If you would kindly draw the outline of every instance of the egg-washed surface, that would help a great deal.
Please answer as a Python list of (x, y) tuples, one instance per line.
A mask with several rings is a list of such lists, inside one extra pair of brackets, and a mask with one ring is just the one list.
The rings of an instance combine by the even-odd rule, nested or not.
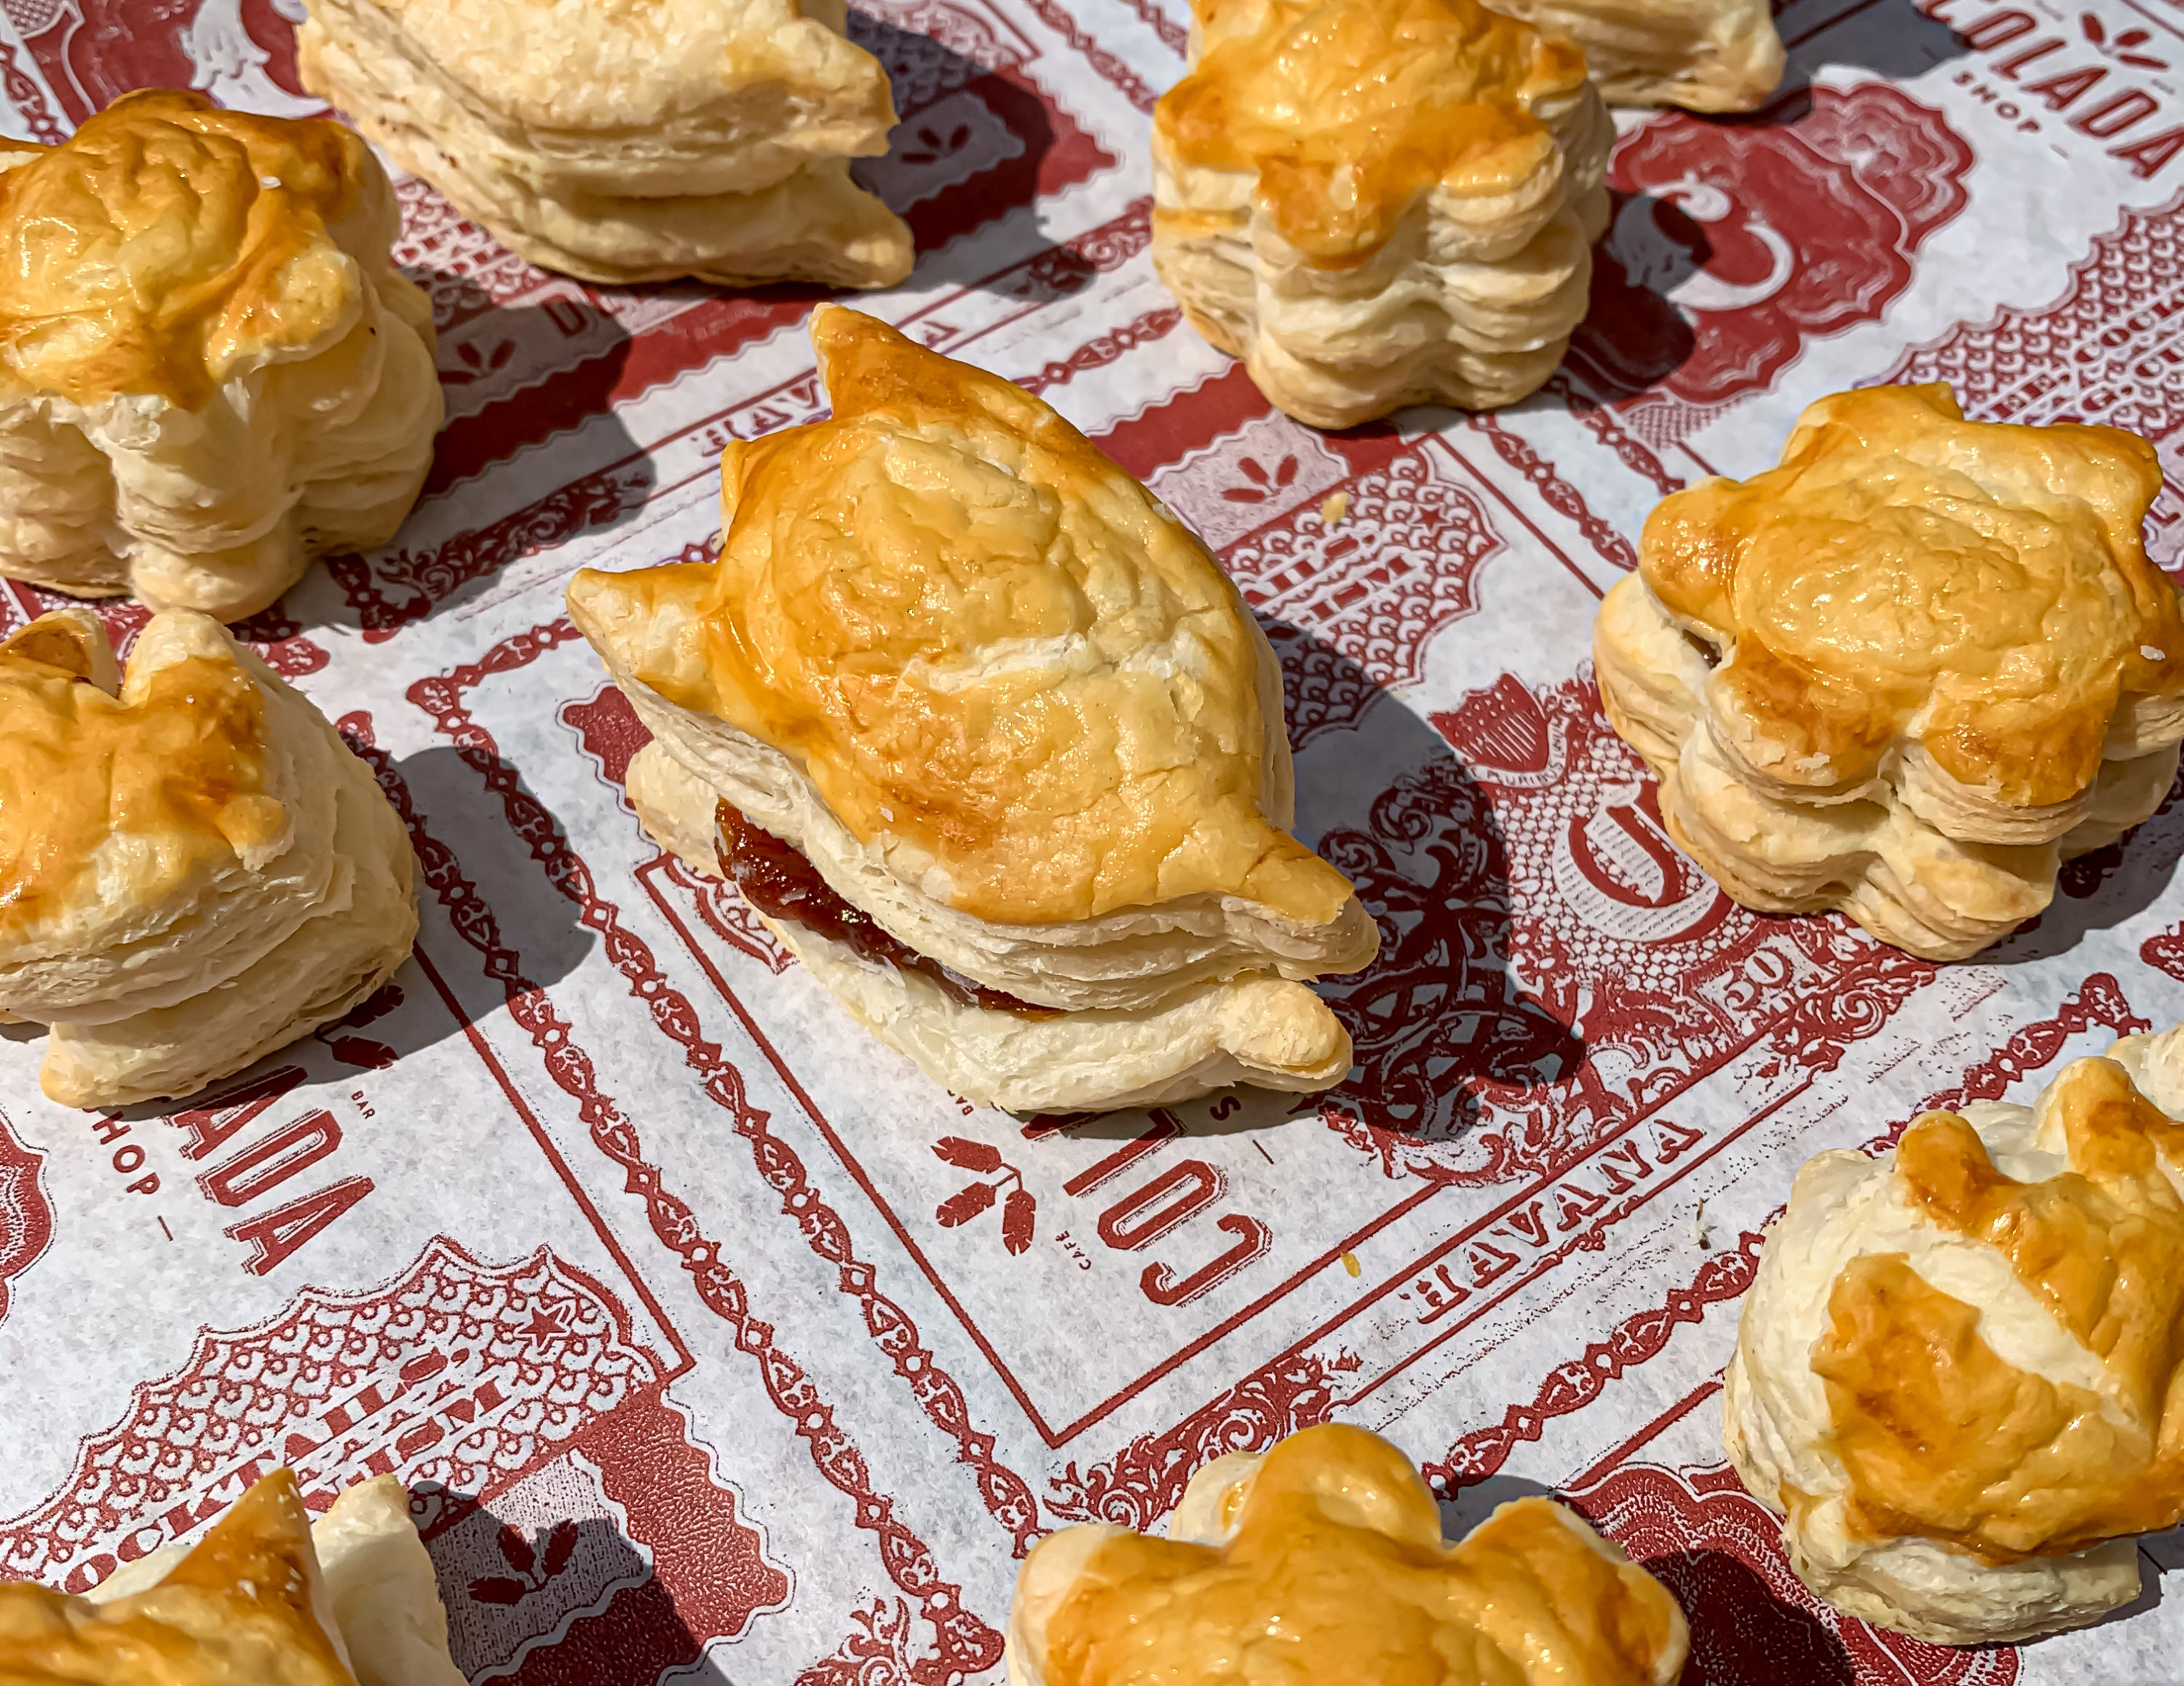
[(1403, 212), (1420, 193), (1438, 188), (1462, 198), (1508, 195), (1553, 164), (1556, 141), (1530, 107), (1538, 100), (1575, 93), (1585, 84), (1585, 58), (1575, 48), (1468, 0), (1201, 0), (1201, 53), (1192, 73), (1164, 96), (1155, 117), (1161, 140), (1178, 160), (1194, 166), (1256, 172), (1256, 199), (1283, 236), (1315, 264), (1333, 266), (1357, 262), (1385, 242)]
[(292, 1473), (281, 1469), (253, 1486), (156, 1587), (101, 1605), (25, 1583), (0, 1584), (0, 1679), (14, 1686), (65, 1680), (89, 1686), (354, 1686), (354, 1678), (321, 1617), (326, 1608), (307, 1514)]
[(256, 683), (239, 665), (198, 654), (163, 665), (115, 694), (92, 682), (92, 636), (59, 618), (36, 622), (0, 644), (0, 944), (29, 943), (102, 894), (102, 870), (110, 878), (125, 852), (131, 895), (154, 904), (241, 853), (265, 850), (278, 841), (288, 822), (281, 801), (265, 792), (263, 711)]
[(121, 392), (154, 395), (194, 411), (237, 370), (309, 348), (358, 308), (359, 274), (347, 251), (362, 203), (359, 178), (377, 169), (356, 135), (332, 122), (291, 120), (221, 109), (200, 93), (152, 90), (116, 101), (56, 148), (0, 145), (0, 270), (10, 278), (0, 298), (0, 403), (48, 393), (87, 407)]
[(1248, 609), (1201, 542), (1051, 409), (1004, 380), (927, 351), (869, 317), (837, 309), (818, 317), (812, 335), (834, 409), (832, 420), (731, 445), (722, 455), (722, 541), (718, 564), (655, 569), (618, 582), (647, 598), (654, 645), (637, 658), (635, 676), (677, 706), (715, 715), (798, 761), (836, 815), (862, 843), (885, 841), (898, 867), (963, 913), (1006, 924), (1071, 920), (1198, 895), (1233, 896), (1313, 925), (1334, 921), (1350, 897), (1348, 882), (1268, 817), (1269, 694)]
[(1047, 1622), (1039, 1676), (1044, 1686), (1195, 1686), (1265, 1673), (1337, 1686), (1378, 1686), (1412, 1678), (1546, 1686), (1639, 1686), (1669, 1676), (1682, 1660), (1683, 1623), (1669, 1594), (1642, 1571), (1607, 1554), (1586, 1529), (1547, 1500), (1526, 1500), (1505, 1506), (1457, 1546), (1442, 1544), (1440, 1511), (1401, 1453), (1380, 1438), (1344, 1426), (1303, 1429), (1268, 1453), (1240, 1494), (1231, 1489), (1218, 1516), (1228, 1542), (1217, 1547), (1117, 1533), (1092, 1551), (1076, 1587)]
[(2071, 1169), (2044, 1180), (2021, 1182), (1997, 1170), (1973, 1127), (1953, 1114), (1928, 1115), (1905, 1133), (1895, 1171), (1908, 1204), (1942, 1230), (2000, 1253), (2020, 1283), (2105, 1372), (2099, 1389), (2053, 1381), (2005, 1362), (1979, 1334), (1979, 1309), (1926, 1284), (1900, 1255), (1861, 1255), (1830, 1289), (1829, 1329), (1812, 1362), (1826, 1382), (1838, 1454), (1850, 1476), (1856, 1524), (1874, 1538), (1910, 1533), (1945, 1541), (1996, 1562), (2075, 1551), (2101, 1540), (2168, 1527), (2184, 1516), (2184, 1356), (2176, 1345), (2184, 1303), (2184, 1128), (2137, 1092), (2123, 1067), (2106, 1060), (2077, 1061), (2059, 1078), (2048, 1099)]
[(1912, 736), (1950, 776), (2015, 807), (2046, 806), (2075, 798), (2092, 782), (2117, 713), (2142, 703), (2173, 707), (2184, 695), (2184, 634), (2175, 589), (2147, 559), (2139, 530), (2162, 476), (2153, 446), (2122, 430), (2065, 424), (2040, 428), (1965, 420), (1947, 387), (1872, 388), (1825, 399), (1808, 410), (1784, 447), (1781, 467), (1741, 482), (1711, 479), (1663, 500), (1646, 523), (1641, 575), (1669, 613), (1724, 650), (1710, 700), (1757, 744), (1743, 752), (1784, 784), (1825, 795), (1876, 776), (1887, 750)]

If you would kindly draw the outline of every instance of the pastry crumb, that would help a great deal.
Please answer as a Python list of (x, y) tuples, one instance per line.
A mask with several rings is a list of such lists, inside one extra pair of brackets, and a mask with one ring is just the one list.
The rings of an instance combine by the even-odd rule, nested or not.
[(1360, 1277), (1362, 1267), (1353, 1253), (1346, 1250), (1340, 1255), (1342, 1265), (1350, 1276), (1353, 1277)]
[(1323, 523), (1330, 528), (1339, 525), (1346, 515), (1350, 504), (1350, 495), (1346, 492), (1336, 492), (1324, 499), (1320, 507), (1320, 512)]

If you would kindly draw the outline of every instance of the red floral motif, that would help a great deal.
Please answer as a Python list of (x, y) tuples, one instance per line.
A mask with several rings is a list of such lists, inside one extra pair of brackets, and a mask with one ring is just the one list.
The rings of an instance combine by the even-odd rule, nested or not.
[(2136, 68), (2159, 70), (2169, 69), (2167, 61), (2143, 51), (2153, 37), (2148, 31), (2142, 27), (2127, 28), (2110, 36), (2100, 19), (2090, 11), (2080, 14), (2080, 26), (2084, 37), (2104, 55)]
[(1852, 1686), (1862, 1681), (1904, 1683), (1906, 1686), (2008, 1686), (2020, 1675), (2017, 1653), (2009, 1648), (1959, 1650), (1932, 1645), (1847, 1618), (1814, 1597), (1792, 1572), (1779, 1544), (1779, 1522), (1747, 1494), (1726, 1465), (1677, 1471), (1635, 1462), (1564, 1497), (1666, 1585), (1685, 1611), (1693, 1643), (1685, 1686), (1758, 1686), (1758, 1683), (1797, 1682), (1801, 1686)]
[(990, 1144), (964, 1138), (947, 1137), (934, 1143), (933, 1153), (944, 1162), (971, 1172), (976, 1179), (942, 1201), (935, 1211), (936, 1221), (944, 1227), (960, 1227), (992, 1208), (1005, 1187), (1008, 1191), (1002, 1205), (1000, 1236), (1006, 1252), (1018, 1256), (1028, 1250), (1035, 1237), (1036, 1198), (1023, 1184), (1021, 1171), (1004, 1160), (999, 1150)]
[(1836, 917), (1766, 921), (1735, 906), (1669, 842), (1644, 766), (1604, 723), (1591, 683), (1574, 679), (1538, 696), (1509, 676), (1433, 721), (1457, 753), (1405, 774), (1372, 806), (1368, 829), (1338, 828), (1321, 838), (1320, 850), (1350, 877), (1382, 928), (1382, 954), (1365, 974), (1329, 982), (1323, 991), (1352, 1032), (1360, 1074), (1328, 1099), (1322, 1116), (1390, 1173), (1468, 1183), (1552, 1174), (1621, 1122), (1650, 1111), (1765, 1037), (1786, 1054), (1825, 1067), (1848, 1043), (1878, 1031), (1933, 969), (1875, 943)]
[(810, 1667), (797, 1677), (796, 1686), (902, 1686), (916, 1678), (911, 1657), (910, 1610), (901, 1600), (878, 1600), (868, 1608), (853, 1615), (855, 1629), (832, 1655)]
[(563, 1520), (549, 1531), (542, 1553), (519, 1531), (504, 1524), (498, 1533), (496, 1544), (512, 1575), (474, 1577), (466, 1589), (471, 1597), (482, 1602), (513, 1605), (544, 1585), (566, 1568), (579, 1541), (579, 1530), (574, 1521)]
[(1748, 120), (1728, 125), (1676, 113), (1653, 119), (1627, 134), (1612, 157), (1608, 180), (1617, 196), (1614, 223), (1595, 264), (1591, 305), (1564, 366), (1598, 398), (1617, 402), (1638, 434), (1657, 445), (1685, 437), (1720, 409), (1768, 386), (1813, 341), (1875, 320), (1909, 282), (1914, 254), (1930, 236), (1963, 210), (1974, 153), (1938, 112), (1882, 82), (1864, 82), (1849, 89), (1802, 88)]
[(1073, 1521), (1099, 1521), (1145, 1533), (1173, 1511), (1192, 1474), (1214, 1458), (1231, 1451), (1262, 1450), (1295, 1429), (1327, 1421), (1339, 1398), (1339, 1372), (1357, 1367), (1357, 1360), (1291, 1354), (1273, 1361), (1162, 1433), (1139, 1437), (1112, 1459), (1081, 1472), (1073, 1460), (1050, 1483), (1049, 1507), (1057, 1516)]
[(24, 1144), (15, 1137), (4, 1114), (0, 1114), (0, 1322), (8, 1315), (10, 1279), (22, 1274), (43, 1254), (52, 1235), (52, 1210), (39, 1183), (43, 1156)]
[[(666, 1188), (634, 1127), (598, 1087), (594, 1068), (545, 993), (522, 976), (520, 956), (501, 941), (497, 920), (449, 850), (424, 828), (405, 782), (373, 739), (369, 715), (356, 712), (338, 722), (354, 748), (370, 762), (410, 831), (424, 874), (459, 932), (484, 957), (486, 975), (503, 984), (511, 1016), (527, 1031), (556, 1083), (576, 1100), (595, 1146), (625, 1171), (630, 1190), (644, 1198), (655, 1237), (679, 1257), (702, 1301), (733, 1331), (738, 1347), (752, 1356), (774, 1407), (794, 1423), (820, 1475), (855, 1502), (858, 1525), (876, 1533), (892, 1580), (918, 1603), (941, 1648), (912, 1673), (922, 1686), (991, 1666), (1000, 1655), (1000, 1635), (961, 1605), (959, 1586), (943, 1580), (928, 1548), (894, 1513), (894, 1500), (873, 1491), (864, 1458), (803, 1367), (773, 1343), (773, 1327), (751, 1313), (745, 1284), (699, 1226), (688, 1204)], [(553, 838), (554, 882), (577, 874), (588, 926), (600, 931), (621, 968), (636, 971), (636, 991), (705, 1073), (706, 1093), (729, 1111), (816, 1250), (841, 1266), (844, 1289), (860, 1294), (873, 1336), (894, 1354), (897, 1371), (922, 1386), (921, 1402), (944, 1430), (954, 1425), (961, 1457), (980, 1470), (982, 1497), (1027, 1549), (1037, 1527), (1036, 1505), (1022, 1481), (992, 1460), (992, 1436), (969, 1432), (961, 1390), (916, 1344), (912, 1322), (873, 1291), (872, 1268), (852, 1256), (840, 1221), (810, 1188), (797, 1157), (767, 1131), (767, 1116), (748, 1103), (738, 1071), (698, 1035), (688, 1001), (663, 982), (644, 944), (620, 928), (618, 910), (588, 899), (588, 871), (560, 839), (550, 817), (532, 803), (516, 832)], [(458, 671), (454, 697), (488, 671), (519, 667), (577, 635), (566, 620), (504, 641), (481, 667)], [(521, 793), (485, 733), (451, 700), (441, 726), (465, 740), (464, 758), (484, 768), (504, 798)]]

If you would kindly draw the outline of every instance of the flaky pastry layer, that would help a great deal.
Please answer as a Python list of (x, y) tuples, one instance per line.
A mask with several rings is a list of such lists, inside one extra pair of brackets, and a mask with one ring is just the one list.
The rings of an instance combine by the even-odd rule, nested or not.
[(1601, 181), (1613, 130), (1576, 50), (1468, 0), (1197, 0), (1190, 73), (1161, 100), (1155, 119), (1154, 263), (1196, 327), (1217, 347), (1244, 359), (1262, 391), (1285, 412), (1315, 426), (1346, 427), (1418, 401), (1490, 409), (1535, 390), (1556, 366), (1587, 301), (1591, 243), (1604, 231), (1607, 203)]
[(2138, 1596), (2137, 1534), (2174, 1526), (2184, 1514), (2184, 1385), (2174, 1335), (2184, 1300), (2184, 1026), (2066, 1066), (2030, 1107), (1983, 1102), (1917, 1119), (1890, 1154), (1824, 1153), (1806, 1165), (1768, 1242), (1742, 1315), (1724, 1400), (1726, 1444), (1748, 1488), (1781, 1516), (1791, 1565), (1814, 1591), (1851, 1615), (1944, 1644), (1997, 1644), (2084, 1624)]
[(908, 274), (913, 254), (906, 225), (849, 177), (850, 159), (883, 154), (895, 118), (885, 72), (844, 36), (843, 7), (820, 0), (611, 0), (576, 6), (542, 0), (310, 0), (298, 50), (304, 83), (348, 114), (370, 136), (516, 253), (541, 266), (604, 283), (628, 283), (690, 275), (733, 287), (797, 279), (851, 287), (889, 286)]
[(406, 833), (372, 777), (320, 714), (208, 617), (176, 609), (153, 616), (136, 637), (125, 677), (117, 679), (103, 628), (87, 609), (45, 615), (0, 644), (0, 1013), (48, 1027), (42, 1085), (63, 1105), (115, 1106), (192, 1092), (350, 1010), (407, 958), (416, 928), (414, 859)]
[(1785, 54), (1768, 0), (1497, 0), (1496, 8), (1580, 47), (1592, 79), (1610, 106), (1673, 105), (1707, 114), (1754, 111), (1772, 95), (1781, 81)]
[(2160, 478), (2150, 446), (2113, 428), (2010, 426), (1964, 422), (1945, 387), (1873, 389), (1823, 400), (1806, 411), (1778, 469), (1741, 483), (1711, 479), (1665, 499), (1646, 524), (1639, 574), (1611, 590), (1595, 625), (1595, 665), (1607, 716), (1661, 779), (1663, 815), (1680, 844), (1739, 901), (1769, 912), (1841, 910), (1884, 941), (1933, 959), (1962, 959), (1999, 939), (2050, 902), (2060, 860), (2103, 846), (2153, 813), (2173, 782), (2184, 729), (2184, 635), (2175, 589), (2145, 559), (2138, 527)]
[(392, 537), (420, 492), (445, 408), (433, 363), (430, 305), (390, 262), (398, 212), (385, 173), (358, 136), (329, 120), (291, 121), (220, 110), (195, 93), (151, 91), (119, 99), (55, 148), (0, 142), (0, 265), (11, 278), (0, 299), (0, 573), (82, 597), (132, 594), (154, 609), (191, 608), (232, 621), (270, 604), (320, 554), (374, 547)]

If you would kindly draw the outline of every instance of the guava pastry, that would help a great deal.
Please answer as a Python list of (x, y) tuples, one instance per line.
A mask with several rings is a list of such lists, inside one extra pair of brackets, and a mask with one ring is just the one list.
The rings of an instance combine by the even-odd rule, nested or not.
[(1617, 106), (1675, 106), (1705, 113), (1747, 112), (1756, 109), (1776, 91), (1784, 70), (1784, 52), (1768, 0), (1496, 0), (1496, 8), (1574, 42), (1583, 50), (1591, 77), (1608, 104)]
[(410, 1515), (407, 1493), (396, 1476), (382, 1476), (350, 1487), (313, 1523), (290, 1471), (281, 1469), (249, 1487), (192, 1547), (167, 1546), (123, 1566), (89, 1594), (75, 1597), (25, 1583), (0, 1583), (0, 1680), (82, 1683), (82, 1686), (462, 1686), (464, 1678), (449, 1656), (447, 1621), (430, 1559)]
[(1481, 409), (1511, 403), (1539, 387), (1554, 369), (1587, 304), (1591, 243), (1605, 230), (1607, 201), (1601, 181), (1613, 129), (1579, 51), (1469, 0), (1195, 0), (1190, 73), (1160, 100), (1154, 119), (1153, 262), (1193, 325), (1217, 348), (1242, 359), (1269, 401), (1313, 426), (1343, 428), (1428, 400)]
[(307, 0), (298, 53), (304, 83), (348, 115), (368, 136), (512, 251), (538, 265), (597, 282), (624, 284), (688, 275), (733, 287), (795, 279), (859, 288), (891, 285), (908, 274), (914, 253), (906, 225), (850, 176), (851, 159), (885, 154), (895, 116), (887, 75), (875, 58), (845, 38), (845, 0)]
[(2061, 860), (2105, 845), (2152, 814), (2172, 784), (2184, 731), (2184, 639), (2176, 591), (2144, 554), (2140, 526), (2163, 477), (2153, 446), (2112, 427), (1970, 423), (1944, 385), (1869, 389), (1824, 398), (1804, 411), (1776, 468), (1743, 482), (1710, 478), (1664, 499), (1645, 524), (1638, 572), (1609, 591), (1595, 625), (1596, 670), (1607, 718), (1658, 775), (1663, 815), (1676, 842), (1739, 903), (1777, 914), (1840, 909), (1882, 941), (1933, 960), (1963, 959), (1992, 943), (2049, 904)]
[(1020, 1568), (1006, 1642), (1008, 1686), (1210, 1686), (1235, 1681), (1311, 1681), (1314, 1686), (1381, 1686), (1395, 1681), (1507, 1686), (1664, 1686), (1678, 1678), (1689, 1650), (1685, 1621), (1669, 1593), (1571, 1511), (1543, 1497), (1505, 1503), (1458, 1544), (1444, 1544), (1439, 1507), (1408, 1459), (1387, 1440), (1357, 1428), (1330, 1424), (1296, 1432), (1265, 1454), (1227, 1453), (1195, 1474), (1162, 1539), (1098, 1522), (1064, 1528), (1039, 1542)]
[(273, 604), (317, 554), (379, 546), (395, 534), (421, 488), (443, 412), (427, 301), (390, 263), (398, 210), (385, 172), (358, 136), (331, 120), (285, 120), (221, 110), (196, 93), (153, 91), (123, 97), (57, 147), (0, 142), (0, 574), (86, 598), (133, 595), (154, 609), (186, 608), (236, 620)]
[(190, 1093), (347, 1012), (374, 992), (409, 955), (415, 932), (415, 861), (406, 832), (373, 778), (320, 712), (206, 616), (179, 609), (154, 615), (139, 632), (120, 682), (103, 628), (87, 608), (43, 615), (0, 643), (0, 1016), (47, 1026), (41, 1082), (48, 1097), (67, 1106), (114, 1107)]
[(720, 559), (614, 575), (583, 570), (568, 588), (569, 611), (655, 738), (629, 765), (627, 791), (649, 832), (697, 871), (732, 878), (775, 934), (855, 1016), (959, 1096), (1017, 1110), (1092, 1109), (1180, 1099), (1238, 1082), (1303, 1092), (1330, 1087), (1348, 1071), (1350, 1039), (1303, 979), (1362, 968), (1377, 950), (1375, 927), (1342, 876), (1288, 834), (1294, 787), (1277, 662), (1255, 620), (1200, 539), (1044, 403), (998, 377), (941, 357), (863, 314), (830, 306), (811, 326), (833, 417), (725, 449)]
[(1724, 1399), (1727, 1447), (1749, 1491), (1780, 1515), (1791, 1563), (1814, 1591), (1847, 1614), (1943, 1644), (2010, 1642), (2090, 1622), (2139, 1596), (2138, 1536), (2184, 1520), (2184, 1356), (2176, 1344), (2184, 1294), (2184, 1027), (2120, 1042), (2106, 1057), (2075, 1060), (2027, 1106), (1982, 1102), (1918, 1118), (1888, 1155), (1827, 1151), (1802, 1169), (1746, 1299)]

